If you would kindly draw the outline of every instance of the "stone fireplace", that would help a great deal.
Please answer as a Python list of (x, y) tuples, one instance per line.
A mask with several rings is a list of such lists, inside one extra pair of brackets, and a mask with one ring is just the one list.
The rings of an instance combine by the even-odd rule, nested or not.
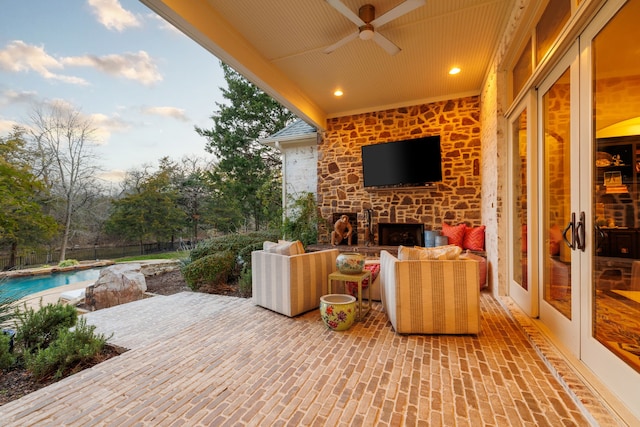
[[(324, 219), (318, 230), (318, 243), (329, 244), (334, 221), (333, 214), (340, 212), (356, 213), (357, 219), (353, 224), (359, 242), (366, 242), (365, 233), (368, 229), (368, 211), (372, 219), (373, 241), (381, 245), (380, 224), (421, 224), (425, 230), (441, 230), (443, 222), (454, 225), (463, 222), (470, 226), (481, 226), (481, 184), (480, 167), (481, 151), (480, 128), (480, 101), (478, 96), (463, 98), (327, 119), (327, 127), (318, 145), (317, 197), (320, 216)], [(365, 189), (362, 182), (361, 146), (408, 139), (440, 134), (443, 180), (429, 187)]]
[(406, 246), (424, 246), (424, 224), (387, 223), (379, 223), (378, 226), (379, 246), (397, 246), (401, 245)]

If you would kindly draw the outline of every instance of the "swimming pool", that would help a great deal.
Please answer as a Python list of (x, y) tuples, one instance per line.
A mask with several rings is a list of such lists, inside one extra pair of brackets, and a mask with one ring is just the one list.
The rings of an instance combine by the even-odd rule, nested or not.
[(14, 278), (4, 280), (0, 282), (0, 299), (12, 299), (16, 300), (28, 295), (57, 287), (79, 282), (95, 280), (99, 277), (101, 268), (94, 268), (92, 269), (78, 270), (67, 272), (60, 272), (51, 274)]

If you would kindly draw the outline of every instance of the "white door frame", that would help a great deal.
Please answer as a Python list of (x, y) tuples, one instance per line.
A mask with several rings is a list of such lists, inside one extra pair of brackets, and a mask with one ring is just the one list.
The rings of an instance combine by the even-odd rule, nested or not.
[[(544, 128), (543, 99), (544, 95), (569, 68), (570, 75), (570, 180), (571, 184), (569, 212), (580, 213), (580, 189), (578, 185), (580, 181), (580, 167), (579, 160), (575, 154), (579, 152), (579, 93), (578, 88), (579, 74), (578, 45), (576, 41), (567, 51), (554, 68), (538, 87), (538, 155), (538, 184), (540, 196), (544, 200), (544, 174), (542, 170), (544, 166), (544, 141), (545, 135)], [(577, 357), (580, 357), (580, 260), (575, 250), (571, 250), (571, 320), (566, 317), (543, 299), (544, 286), (539, 286), (538, 298), (539, 302), (539, 315), (544, 324), (562, 343), (565, 348)], [(541, 244), (538, 251), (540, 281), (544, 280), (544, 267), (545, 247), (548, 248), (549, 232), (545, 224), (541, 224), (538, 234), (538, 240), (545, 243)], [(544, 219), (546, 206), (543, 202), (538, 204), (540, 221)], [(571, 220), (569, 215), (561, 223), (566, 224)]]
[[(514, 141), (513, 127), (523, 111), (527, 111), (527, 131), (526, 135), (527, 141), (527, 200), (538, 200), (538, 187), (535, 180), (538, 168), (537, 155), (538, 146), (537, 141), (537, 123), (536, 90), (531, 90), (523, 99), (510, 116), (509, 122), (508, 147), (510, 171), (508, 175), (510, 181), (508, 186), (510, 194), (508, 200), (512, 201), (517, 199), (514, 189), (513, 164), (518, 146), (518, 141)], [(527, 290), (513, 280), (515, 269), (514, 262), (517, 254), (513, 253), (513, 246), (508, 250), (511, 254), (508, 269), (509, 295), (529, 317), (538, 317), (538, 256), (538, 239), (531, 238), (538, 235), (538, 214), (533, 203), (528, 203), (527, 216)], [(514, 234), (515, 226), (515, 213), (513, 203), (509, 203), (508, 207), (509, 229), (509, 242), (513, 242), (515, 238)]]

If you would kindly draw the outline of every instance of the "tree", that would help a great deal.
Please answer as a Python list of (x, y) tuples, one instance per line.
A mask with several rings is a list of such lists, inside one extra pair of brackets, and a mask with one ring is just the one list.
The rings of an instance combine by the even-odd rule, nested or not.
[(182, 160), (175, 178), (179, 195), (178, 202), (185, 212), (186, 216), (186, 220), (191, 231), (191, 240), (197, 242), (199, 238), (199, 230), (203, 224), (207, 223), (207, 216), (202, 216), (206, 211), (207, 201), (211, 199), (212, 191), (209, 181), (207, 177), (213, 168), (213, 165), (198, 158), (193, 158), (185, 156)]
[[(294, 115), (272, 98), (250, 83), (227, 65), (222, 65), (228, 89), (221, 88), (223, 96), (229, 105), (217, 103), (218, 111), (211, 117), (214, 123), (213, 129), (204, 129), (196, 127), (196, 131), (208, 140), (206, 149), (218, 158), (217, 166), (210, 177), (218, 193), (218, 200), (226, 201), (225, 206), (218, 206), (226, 210), (228, 218), (242, 217), (257, 230), (271, 222), (280, 220), (281, 193), (276, 184), (280, 182), (280, 157), (274, 149), (259, 143), (259, 138), (264, 138), (283, 128), (295, 119)], [(233, 213), (228, 211), (229, 206), (240, 210)]]
[(72, 227), (72, 218), (78, 209), (89, 201), (95, 187), (95, 175), (98, 168), (93, 162), (95, 157), (91, 149), (96, 131), (90, 119), (83, 116), (80, 112), (61, 102), (55, 102), (50, 104), (35, 106), (31, 114), (31, 134), (37, 155), (34, 166), (47, 187), (55, 198), (60, 201), (61, 208), (57, 215), (62, 225), (63, 233), (61, 241), (60, 260), (64, 261)]
[(13, 133), (6, 139), (0, 138), (0, 201), (0, 241), (10, 246), (10, 259), (8, 267), (15, 267), (18, 247), (24, 244), (35, 244), (45, 242), (55, 234), (57, 227), (54, 218), (43, 213), (41, 204), (44, 185), (30, 172), (29, 157), (25, 148), (24, 131), (15, 127)]
[(178, 205), (179, 193), (171, 181), (171, 177), (174, 166), (165, 157), (161, 162), (159, 171), (152, 173), (145, 171), (136, 171), (129, 173), (126, 181), (129, 185), (136, 184), (126, 189), (127, 193), (121, 199), (113, 201), (113, 211), (105, 226), (107, 232), (136, 241), (140, 244), (141, 248), (145, 241), (154, 240), (173, 240), (176, 234), (184, 228), (185, 220), (185, 213)]

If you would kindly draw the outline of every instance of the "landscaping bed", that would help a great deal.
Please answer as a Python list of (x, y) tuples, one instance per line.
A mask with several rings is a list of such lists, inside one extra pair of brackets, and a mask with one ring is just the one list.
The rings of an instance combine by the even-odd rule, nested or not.
[[(19, 368), (4, 372), (0, 372), (0, 406), (24, 396), (39, 389), (58, 381), (52, 378), (38, 381), (24, 368)], [(179, 270), (146, 277), (147, 292), (162, 295), (169, 295), (190, 290), (183, 278)], [(123, 353), (126, 350), (112, 345), (107, 345), (102, 352), (88, 364), (77, 366), (74, 371), (77, 372), (95, 365)], [(224, 295), (236, 295), (231, 293), (232, 287), (227, 286), (220, 289), (220, 293)]]

